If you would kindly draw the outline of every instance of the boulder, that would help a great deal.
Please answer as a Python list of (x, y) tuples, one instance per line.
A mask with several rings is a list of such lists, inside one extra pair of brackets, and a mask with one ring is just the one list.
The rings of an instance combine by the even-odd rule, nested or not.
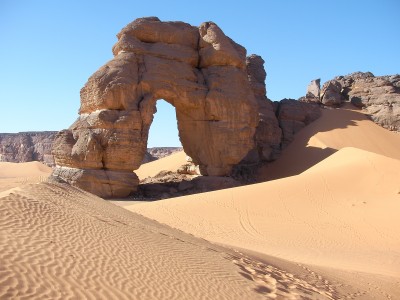
[(314, 79), (316, 80), (312, 80), (308, 86), (307, 89), (306, 97), (308, 98), (312, 98), (319, 99), (320, 97), (320, 79)]
[(320, 99), (321, 99), (321, 103), (327, 106), (331, 106), (336, 107), (340, 106), (345, 99), (344, 98), (341, 92), (342, 92), (342, 86), (339, 81), (333, 80), (332, 80), (325, 83), (324, 84), (322, 88)]

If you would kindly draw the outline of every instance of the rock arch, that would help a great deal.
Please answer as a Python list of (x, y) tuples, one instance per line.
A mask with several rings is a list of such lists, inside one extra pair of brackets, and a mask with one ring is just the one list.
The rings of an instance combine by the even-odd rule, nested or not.
[(133, 171), (139, 167), (146, 151), (148, 135), (157, 99), (164, 99), (175, 107), (179, 134), (184, 150), (200, 168), (202, 175), (228, 175), (235, 164), (239, 163), (254, 146), (254, 136), (259, 120), (257, 102), (248, 79), (246, 68), (246, 50), (226, 36), (216, 24), (209, 22), (202, 23), (198, 28), (182, 22), (161, 22), (157, 17), (138, 19), (129, 24), (118, 33), (118, 41), (113, 48), (114, 57), (91, 76), (81, 91), (81, 103), (78, 119), (66, 130), (61, 131), (56, 138), (53, 148), (56, 166), (53, 174), (73, 184), (102, 197), (123, 197), (135, 190), (138, 183), (137, 177)]

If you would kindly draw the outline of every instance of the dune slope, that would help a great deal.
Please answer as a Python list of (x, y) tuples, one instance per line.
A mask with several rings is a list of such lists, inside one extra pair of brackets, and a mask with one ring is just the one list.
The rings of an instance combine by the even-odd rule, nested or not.
[(40, 182), (45, 181), (47, 177), (51, 174), (51, 168), (37, 161), (20, 163), (4, 162), (0, 162), (0, 192), (13, 188), (20, 186), (27, 183), (36, 183)]
[(147, 177), (152, 177), (159, 173), (159, 172), (163, 170), (170, 171), (175, 171), (181, 166), (186, 163), (186, 155), (184, 151), (180, 151), (170, 155), (154, 161), (146, 163), (141, 165), (140, 168), (134, 171), (141, 180)]
[(128, 206), (129, 209), (166, 224), (214, 242), (242, 248), (299, 262), (331, 267), (400, 277), (400, 220), (397, 215), (400, 210), (400, 161), (373, 153), (353, 148), (345, 148), (300, 175), (264, 183), (253, 185), (155, 202)]
[(67, 185), (52, 183), (30, 184), (13, 190), (7, 195), (0, 198), (0, 299), (206, 299), (251, 299), (280, 298), (285, 299), (308, 295), (316, 299), (331, 299), (335, 293), (334, 287), (315, 277), (315, 282), (321, 282), (318, 287), (292, 274), (239, 253), (209, 243), (127, 211), (104, 200)]
[(321, 117), (297, 133), (293, 142), (283, 151), (281, 155), (276, 161), (265, 166), (259, 171), (259, 181), (264, 181), (282, 178), (299, 174), (309, 168), (341, 149), (345, 147), (353, 147), (383, 155), (400, 160), (400, 134), (389, 131), (377, 125), (370, 120), (361, 112), (356, 110), (352, 105), (348, 104), (339, 109), (323, 109)]

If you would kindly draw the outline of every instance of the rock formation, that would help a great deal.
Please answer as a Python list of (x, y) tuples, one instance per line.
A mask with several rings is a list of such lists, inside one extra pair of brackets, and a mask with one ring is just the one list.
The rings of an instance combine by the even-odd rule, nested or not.
[(182, 22), (162, 22), (156, 17), (138, 19), (128, 25), (117, 35), (118, 41), (113, 48), (114, 58), (92, 75), (81, 91), (81, 104), (78, 119), (71, 127), (58, 133), (53, 148), (56, 166), (53, 175), (102, 197), (123, 197), (136, 190), (138, 179), (133, 171), (139, 167), (145, 154), (149, 129), (152, 122), (157, 99), (163, 99), (175, 106), (180, 138), (185, 151), (199, 167), (202, 175), (228, 175), (235, 164), (241, 161), (254, 146), (254, 136), (259, 119), (257, 101), (247, 77), (246, 58), (246, 50), (226, 36), (218, 26), (211, 22), (205, 22), (198, 28)]
[[(375, 76), (370, 72), (357, 72), (344, 76), (340, 76), (328, 81), (323, 85), (319, 100), (318, 102), (326, 106), (336, 107), (340, 106), (343, 102), (347, 101), (351, 102), (354, 106), (361, 108), (368, 114), (375, 123), (387, 129), (395, 131), (400, 131), (400, 75)], [(309, 94), (307, 91), (307, 96), (298, 99), (303, 102), (309, 102)]]
[(282, 130), (282, 134), (281, 147), (282, 149), (292, 142), (296, 133), (309, 124), (317, 119), (321, 116), (321, 111), (318, 105), (310, 103), (303, 102), (292, 99), (284, 99), (279, 102), (276, 102), (276, 115), (279, 122), (279, 125)]
[(54, 160), (51, 151), (53, 142), (57, 132), (46, 131), (44, 132), (32, 132), (10, 133), (0, 133), (0, 161), (5, 162), (19, 162), (40, 161), (49, 166), (54, 166)]
[(307, 89), (306, 97), (310, 98), (314, 98), (319, 99), (320, 97), (320, 79), (314, 79), (316, 80), (312, 80), (308, 86)]
[(327, 106), (338, 107), (341, 105), (344, 100), (344, 98), (342, 94), (341, 93), (342, 89), (342, 85), (338, 81), (334, 80), (330, 80), (323, 85), (320, 99), (321, 103)]
[(265, 85), (266, 73), (264, 67), (264, 61), (260, 56), (252, 54), (246, 60), (248, 79), (258, 105), (259, 122), (257, 128), (255, 136), (255, 141), (256, 147), (253, 151), (249, 153), (246, 159), (254, 162), (275, 160), (280, 151), (280, 148), (282, 132), (277, 119), (275, 115), (272, 103), (266, 96), (266, 89)]
[(354, 105), (365, 110), (365, 111), (375, 123), (387, 129), (395, 131), (400, 131), (400, 75), (376, 76), (369, 72), (365, 73), (359, 72), (337, 77), (334, 79), (342, 85), (342, 94), (344, 98), (348, 100)]

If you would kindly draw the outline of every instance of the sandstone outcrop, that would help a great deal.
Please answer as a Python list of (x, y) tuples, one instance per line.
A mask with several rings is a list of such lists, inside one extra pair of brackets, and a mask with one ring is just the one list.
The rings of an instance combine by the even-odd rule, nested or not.
[[(340, 76), (328, 81), (323, 85), (320, 96), (319, 103), (325, 106), (337, 107), (346, 101), (350, 101), (353, 105), (362, 109), (368, 114), (375, 123), (387, 129), (395, 131), (400, 131), (400, 75), (375, 76), (370, 72), (357, 72), (344, 76)], [(298, 99), (303, 102), (310, 102), (308, 97), (309, 93), (307, 91), (307, 96)]]
[(292, 99), (284, 99), (279, 102), (276, 102), (275, 106), (277, 119), (278, 119), (280, 128), (282, 129), (282, 136), (281, 147), (282, 149), (292, 142), (296, 133), (309, 124), (317, 119), (321, 116), (321, 111), (318, 105), (310, 103), (303, 102)]
[(9, 133), (0, 133), (0, 161), (7, 162), (19, 162), (40, 161), (49, 166), (54, 166), (54, 161), (51, 152), (53, 142), (57, 132), (49, 131), (43, 132), (31, 132)]
[(400, 131), (400, 75), (376, 76), (369, 72), (365, 73), (358, 72), (349, 75), (336, 77), (335, 80), (341, 83), (343, 91), (342, 92), (344, 98), (348, 100), (354, 105), (363, 109), (371, 118), (377, 124), (387, 129), (395, 131)]
[(337, 107), (341, 105), (344, 100), (344, 98), (342, 94), (341, 93), (342, 89), (342, 85), (338, 81), (334, 80), (330, 80), (323, 85), (320, 98), (321, 103), (327, 106)]
[(249, 153), (246, 159), (254, 162), (265, 161), (271, 161), (275, 159), (280, 152), (280, 148), (282, 132), (277, 119), (275, 115), (272, 103), (266, 96), (266, 88), (265, 84), (266, 74), (264, 67), (264, 60), (259, 56), (254, 54), (247, 57), (246, 62), (248, 78), (251, 87), (258, 104), (258, 108), (259, 122), (256, 130), (255, 141), (256, 146), (253, 151)]
[(306, 97), (311, 98), (319, 99), (320, 97), (320, 79), (314, 79), (316, 80), (312, 80), (308, 86), (307, 89)]
[(157, 99), (163, 99), (175, 106), (180, 139), (186, 152), (199, 167), (202, 174), (216, 176), (229, 174), (233, 166), (241, 161), (255, 145), (254, 135), (259, 124), (258, 105), (248, 78), (246, 63), (246, 50), (226, 36), (218, 26), (211, 22), (205, 22), (198, 28), (182, 22), (162, 22), (156, 17), (138, 19), (128, 25), (117, 35), (118, 41), (113, 48), (114, 58), (92, 75), (81, 91), (81, 104), (78, 119), (71, 127), (58, 133), (53, 148), (56, 167), (53, 175), (84, 189), (103, 197), (123, 197), (136, 190), (138, 180), (133, 171), (141, 165), (146, 149), (149, 129), (152, 122)]

